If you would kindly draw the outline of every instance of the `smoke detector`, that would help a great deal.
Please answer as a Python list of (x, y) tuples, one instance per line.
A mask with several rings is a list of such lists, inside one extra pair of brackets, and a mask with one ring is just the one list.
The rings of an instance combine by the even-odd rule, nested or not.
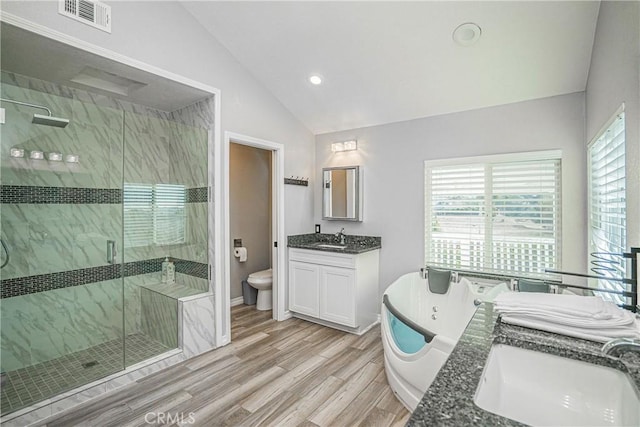
[(454, 30), (452, 35), (455, 42), (462, 46), (469, 46), (475, 44), (479, 39), (482, 33), (481, 29), (477, 24), (473, 23), (463, 23)]
[(92, 0), (59, 0), (59, 13), (75, 20), (94, 27), (106, 32), (111, 33), (111, 7), (98, 1)]

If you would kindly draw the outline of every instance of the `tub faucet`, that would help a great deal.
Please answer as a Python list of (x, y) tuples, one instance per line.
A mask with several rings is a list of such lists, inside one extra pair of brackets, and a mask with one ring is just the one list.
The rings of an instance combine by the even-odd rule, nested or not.
[(344, 229), (343, 227), (340, 231), (335, 233), (335, 236), (337, 240), (338, 238), (341, 245), (345, 245), (347, 243), (345, 242), (346, 234), (344, 233)]
[(627, 351), (631, 351), (640, 353), (640, 339), (624, 338), (616, 338), (606, 343), (602, 348), (602, 352), (606, 355), (617, 357), (621, 356), (621, 354)]

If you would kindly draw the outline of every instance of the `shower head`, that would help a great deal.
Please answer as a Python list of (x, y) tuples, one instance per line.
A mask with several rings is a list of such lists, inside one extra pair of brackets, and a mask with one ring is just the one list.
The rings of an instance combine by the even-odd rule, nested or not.
[(18, 101), (2, 98), (0, 98), (0, 101), (7, 102), (19, 105), (45, 110), (47, 111), (48, 115), (34, 114), (33, 116), (32, 123), (63, 128), (69, 124), (69, 119), (53, 117), (50, 109), (44, 106)]
[(33, 115), (32, 123), (37, 124), (57, 127), (64, 128), (69, 124), (69, 119), (61, 118), (50, 116), (38, 114)]

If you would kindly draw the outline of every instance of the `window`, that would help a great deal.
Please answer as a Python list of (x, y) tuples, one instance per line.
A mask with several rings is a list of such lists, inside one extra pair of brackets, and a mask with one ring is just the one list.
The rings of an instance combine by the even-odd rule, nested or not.
[(538, 277), (544, 274), (545, 269), (556, 269), (560, 267), (561, 243), (561, 169), (560, 152), (554, 151), (425, 162), (425, 262), (430, 265), (465, 270), (472, 270)]
[[(624, 112), (615, 115), (606, 129), (588, 146), (589, 170), (589, 226), (590, 266), (592, 271), (601, 276), (620, 278), (625, 277), (625, 264), (621, 258), (606, 254), (619, 254), (626, 251), (626, 206), (625, 161), (625, 119)], [(624, 285), (613, 281), (599, 280), (595, 286), (612, 290), (624, 291)], [(615, 294), (601, 293), (602, 297), (620, 304), (624, 302), (624, 297)]]
[(124, 183), (124, 233), (125, 247), (139, 247), (143, 246), (181, 244), (185, 242), (185, 224), (186, 220), (185, 207), (185, 187), (181, 185), (167, 184), (136, 184)]

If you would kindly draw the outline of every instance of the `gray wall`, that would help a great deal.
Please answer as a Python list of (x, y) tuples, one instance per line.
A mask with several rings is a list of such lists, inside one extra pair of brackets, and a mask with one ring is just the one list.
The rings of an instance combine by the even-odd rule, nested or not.
[[(424, 263), (424, 160), (556, 149), (562, 149), (563, 221), (563, 268), (585, 272), (586, 222), (586, 170), (584, 148), (584, 93), (576, 93), (568, 95), (421, 119), (316, 136), (316, 178), (319, 179), (323, 166), (363, 165), (364, 219), (363, 223), (341, 222), (323, 222), (323, 232), (334, 232), (345, 226), (346, 234), (361, 234), (382, 236), (380, 291), (384, 290), (391, 282), (404, 273), (418, 270)], [(350, 139), (358, 139), (358, 151), (332, 153), (330, 143)], [(314, 189), (316, 223), (321, 222), (321, 188)]]
[(640, 2), (604, 1), (600, 6), (586, 93), (586, 143), (592, 140), (615, 112), (621, 104), (625, 102), (626, 140), (627, 208), (627, 246), (640, 246), (640, 59)]
[[(212, 36), (178, 2), (160, 1), (116, 1), (108, 2), (112, 9), (112, 34), (106, 33), (58, 14), (58, 1), (2, 1), (0, 6), (3, 11), (118, 53), (217, 88), (221, 90), (221, 135), (228, 131), (285, 144), (285, 176), (312, 176), (314, 168), (313, 135)], [(312, 231), (313, 199), (311, 191), (302, 192), (292, 186), (285, 186), (285, 234), (298, 234)]]
[(233, 239), (241, 238), (248, 252), (247, 261), (243, 263), (238, 262), (238, 258), (232, 257), (230, 269), (231, 285), (230, 295), (231, 299), (242, 296), (241, 280), (246, 280), (249, 274), (266, 269), (271, 268), (271, 171), (271, 151), (230, 143), (230, 192), (229, 196), (230, 204), (230, 237), (233, 245)]

